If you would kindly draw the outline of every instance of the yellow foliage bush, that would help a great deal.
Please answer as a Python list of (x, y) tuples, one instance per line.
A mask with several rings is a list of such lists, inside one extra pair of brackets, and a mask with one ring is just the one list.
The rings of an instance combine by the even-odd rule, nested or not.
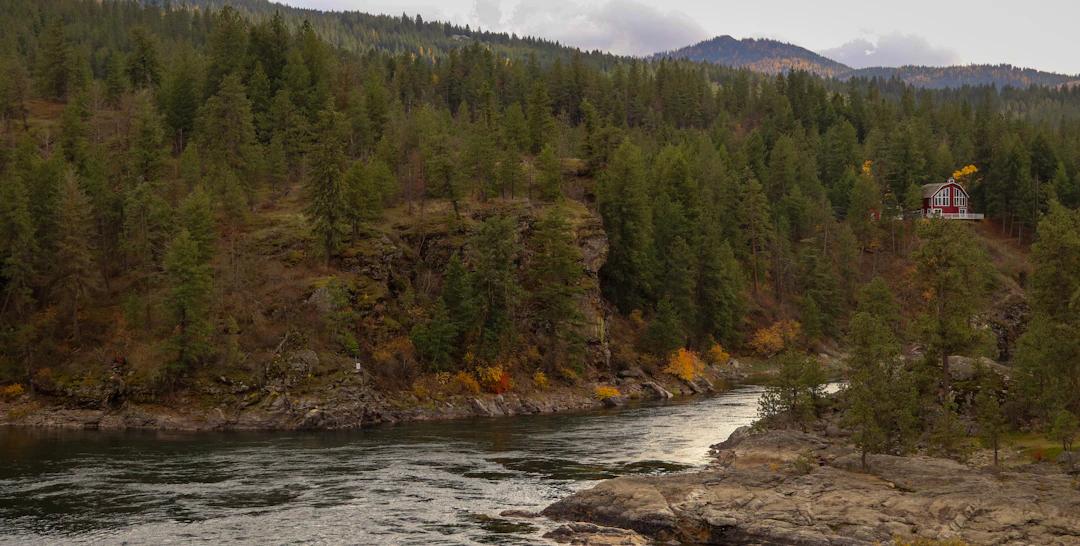
[(544, 390), (548, 388), (550, 383), (548, 378), (546, 374), (542, 371), (536, 371), (533, 375), (533, 381), (537, 388)]
[(780, 320), (767, 328), (763, 328), (756, 331), (750, 343), (751, 348), (757, 353), (763, 356), (772, 356), (778, 353), (795, 342), (801, 333), (801, 326), (799, 322), (788, 320)]
[(412, 385), (412, 394), (419, 400), (423, 401), (431, 398), (431, 392), (426, 386), (417, 382)]
[(731, 360), (731, 355), (718, 343), (713, 343), (709, 349), (707, 354), (709, 363), (716, 365), (725, 365)]
[(594, 390), (594, 396), (599, 400), (604, 400), (621, 396), (620, 392), (617, 388), (610, 386), (597, 386)]
[(477, 373), (480, 383), (485, 390), (497, 394), (505, 393), (512, 388), (512, 381), (508, 372), (506, 372), (500, 364), (493, 366), (483, 366), (477, 369)]
[(454, 377), (454, 382), (466, 392), (472, 394), (479, 394), (481, 390), (481, 386), (475, 377), (471, 373), (464, 371), (459, 371)]
[(14, 383), (16, 384), (9, 385), (1, 389), (0, 390), (0, 396), (6, 400), (11, 400), (20, 396), (25, 392), (23, 386), (18, 383)]
[(704, 364), (697, 354), (693, 351), (681, 347), (678, 351), (672, 354), (664, 371), (680, 378), (686, 381), (693, 381), (704, 372)]
[(579, 380), (579, 374), (574, 370), (570, 368), (566, 367), (559, 367), (558, 370), (559, 377), (571, 384), (576, 384)]

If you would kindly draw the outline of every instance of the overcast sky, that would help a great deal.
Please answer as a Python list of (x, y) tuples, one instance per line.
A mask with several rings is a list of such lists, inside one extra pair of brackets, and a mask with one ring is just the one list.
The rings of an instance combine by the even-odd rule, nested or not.
[(856, 67), (880, 65), (1002, 63), (1080, 75), (1080, 0), (1039, 0), (1013, 1), (991, 0), (892, 0), (884, 3), (871, 0), (650, 0), (398, 0), (275, 0), (298, 6), (395, 14), (419, 13), (427, 20), (446, 20), (481, 28), (543, 37), (579, 47), (637, 55), (675, 48), (726, 33), (736, 37), (766, 37), (791, 42)]

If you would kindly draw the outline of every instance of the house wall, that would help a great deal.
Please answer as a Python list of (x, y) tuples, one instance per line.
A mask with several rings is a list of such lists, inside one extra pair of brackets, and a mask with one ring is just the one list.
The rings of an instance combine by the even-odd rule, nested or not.
[(950, 198), (947, 206), (942, 206), (934, 205), (934, 197), (923, 198), (923, 211), (939, 210), (943, 213), (959, 213), (961, 208), (955, 205), (955, 192), (958, 192), (967, 197), (967, 204), (964, 208), (969, 212), (973, 212), (971, 206), (970, 198), (964, 189), (960, 186), (956, 184), (949, 184), (939, 189), (939, 193), (948, 190)]

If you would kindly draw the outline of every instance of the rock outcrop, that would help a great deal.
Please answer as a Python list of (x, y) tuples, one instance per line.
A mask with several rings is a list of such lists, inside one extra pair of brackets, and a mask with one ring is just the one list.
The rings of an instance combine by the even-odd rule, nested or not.
[(718, 462), (703, 472), (664, 476), (616, 478), (557, 502), (542, 512), (547, 517), (631, 530), (657, 540), (697, 544), (787, 544), (807, 546), (868, 545), (889, 543), (896, 538), (956, 538), (971, 544), (1080, 545), (1080, 493), (1074, 478), (1050, 466), (1033, 467), (1030, 471), (1005, 471), (998, 473), (975, 469), (948, 459), (870, 455), (870, 471), (862, 472), (859, 456), (852, 448), (818, 436), (792, 431), (770, 431), (753, 435), (744, 430), (714, 448)]

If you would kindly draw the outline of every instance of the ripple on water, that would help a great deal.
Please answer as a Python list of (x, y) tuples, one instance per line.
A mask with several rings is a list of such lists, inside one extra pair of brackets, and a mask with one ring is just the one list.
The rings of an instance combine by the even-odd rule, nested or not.
[(183, 544), (220, 542), (294, 544), (315, 542), (369, 544), (536, 544), (551, 522), (498, 517), (503, 509), (535, 510), (601, 479), (628, 474), (654, 474), (684, 471), (706, 463), (708, 446), (756, 418), (759, 389), (749, 388), (698, 401), (591, 413), (410, 424), (354, 432), (191, 434), (0, 430), (0, 543), (69, 542)]

